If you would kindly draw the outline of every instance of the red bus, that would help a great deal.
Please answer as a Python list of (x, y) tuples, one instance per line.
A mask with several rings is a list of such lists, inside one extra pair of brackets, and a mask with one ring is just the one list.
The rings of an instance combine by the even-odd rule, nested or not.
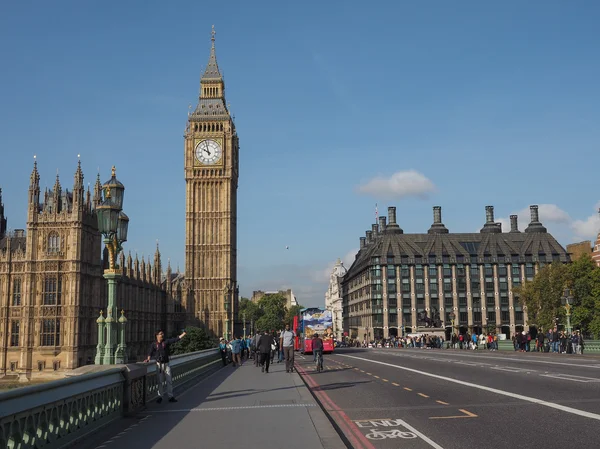
[(310, 308), (300, 310), (300, 316), (294, 319), (296, 338), (296, 349), (306, 354), (310, 354), (313, 352), (312, 345), (312, 337), (316, 332), (323, 341), (323, 353), (332, 353), (335, 346), (332, 327), (332, 316), (330, 311), (318, 308)]

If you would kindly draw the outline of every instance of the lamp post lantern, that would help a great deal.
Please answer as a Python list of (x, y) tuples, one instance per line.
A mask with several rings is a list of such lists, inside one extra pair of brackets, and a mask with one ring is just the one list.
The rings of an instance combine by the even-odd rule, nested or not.
[(571, 320), (570, 322), (571, 312), (571, 306), (573, 305), (574, 299), (569, 288), (565, 288), (561, 300), (562, 305), (565, 307), (566, 313), (566, 321), (567, 319), (566, 329), (568, 334), (572, 334)]
[[(95, 364), (113, 364), (127, 363), (127, 358), (125, 336), (125, 327), (127, 320), (122, 309), (120, 318), (117, 318), (117, 282), (120, 276), (116, 262), (119, 253), (122, 249), (122, 245), (127, 239), (129, 219), (126, 214), (122, 211), (125, 187), (116, 179), (116, 170), (113, 165), (111, 179), (102, 186), (104, 201), (96, 208), (98, 223), (98, 227), (108, 251), (108, 268), (104, 270), (104, 277), (107, 281), (108, 287), (108, 303), (105, 319), (102, 310), (97, 321), (98, 327), (98, 341)], [(121, 328), (117, 333), (117, 326)]]

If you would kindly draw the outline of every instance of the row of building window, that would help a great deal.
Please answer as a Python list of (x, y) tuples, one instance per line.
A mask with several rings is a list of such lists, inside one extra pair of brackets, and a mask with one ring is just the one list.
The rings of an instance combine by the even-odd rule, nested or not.
[[(43, 281), (42, 290), (42, 304), (47, 306), (60, 305), (62, 300), (62, 280), (60, 276), (46, 276)], [(22, 279), (18, 277), (12, 279), (12, 297), (11, 306), (21, 306), (22, 302)]]
[[(61, 338), (60, 319), (51, 318), (53, 319), (45, 319), (41, 321), (40, 346), (60, 346)], [(10, 346), (15, 347), (20, 346), (20, 320), (12, 320), (11, 323)]]
[(206, 123), (202, 124), (195, 124), (194, 129), (195, 132), (214, 132), (223, 131), (223, 124), (221, 123), (207, 123), (209, 124)]
[[(10, 371), (12, 372), (16, 372), (18, 368), (18, 362), (16, 361), (11, 361), (10, 364)], [(37, 363), (38, 371), (44, 371), (46, 367), (46, 362), (44, 361), (38, 361)], [(57, 361), (53, 361), (53, 370), (57, 372), (60, 368), (60, 361), (56, 360)]]

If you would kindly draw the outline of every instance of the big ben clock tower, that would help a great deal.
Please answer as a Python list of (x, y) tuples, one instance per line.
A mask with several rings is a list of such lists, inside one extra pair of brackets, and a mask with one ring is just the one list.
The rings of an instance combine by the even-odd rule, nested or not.
[(188, 312), (203, 324), (210, 334), (217, 336), (224, 335), (230, 339), (233, 334), (233, 326), (237, 313), (237, 201), (239, 145), (236, 129), (225, 102), (225, 86), (216, 60), (214, 27), (213, 25), (210, 55), (206, 69), (201, 78), (198, 105), (189, 115), (185, 137), (186, 226), (185, 276), (193, 296)]

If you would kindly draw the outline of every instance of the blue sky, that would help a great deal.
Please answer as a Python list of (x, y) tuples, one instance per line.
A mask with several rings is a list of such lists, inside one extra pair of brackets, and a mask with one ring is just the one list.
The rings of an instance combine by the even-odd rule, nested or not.
[(28, 180), (36, 153), (44, 186), (51, 187), (58, 168), (63, 186), (71, 186), (79, 152), (87, 181), (93, 183), (99, 166), (103, 182), (114, 163), (126, 190), (125, 210), (131, 219), (128, 249), (148, 257), (159, 239), (163, 259), (184, 267), (185, 187), (183, 176), (183, 135), (189, 104), (196, 105), (200, 74), (209, 56), (211, 24), (216, 25), (218, 62), (225, 76), (227, 99), (235, 116), (241, 144), (238, 223), (240, 288), (244, 296), (256, 289), (293, 288), (303, 306), (322, 305), (330, 267), (338, 256), (349, 262), (360, 238), (374, 221), (375, 202), (382, 214), (389, 205), (398, 207), (398, 221), (405, 232), (426, 232), (432, 220), (431, 206), (441, 204), (445, 226), (456, 232), (478, 231), (485, 219), (485, 205), (494, 205), (499, 222), (519, 211), (523, 229), (529, 204), (540, 204), (541, 219), (563, 244), (593, 238), (600, 227), (595, 209), (600, 199), (595, 178), (600, 161), (600, 57), (600, 3), (594, 1), (418, 2), (383, 2), (369, 6), (364, 2), (230, 2), (207, 9), (206, 3), (141, 1), (115, 2), (4, 2), (0, 8), (0, 162), (0, 182), (11, 229), (25, 227)]

